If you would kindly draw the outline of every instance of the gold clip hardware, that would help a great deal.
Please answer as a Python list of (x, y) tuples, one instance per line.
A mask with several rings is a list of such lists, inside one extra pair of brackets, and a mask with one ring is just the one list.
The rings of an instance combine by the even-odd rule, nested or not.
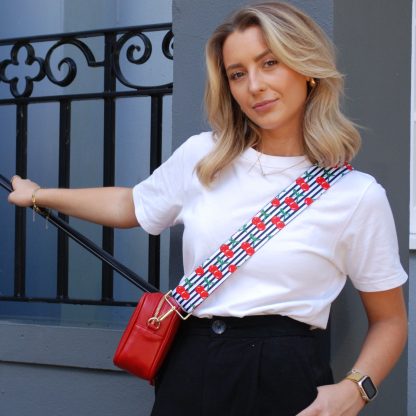
[[(177, 313), (179, 317), (183, 320), (187, 320), (192, 313), (186, 314), (188, 315), (183, 316), (181, 312), (176, 305), (172, 304), (169, 300), (172, 292), (171, 290), (165, 294), (163, 298), (160, 301), (156, 309), (154, 316), (149, 319), (147, 324), (155, 329), (159, 329), (161, 322), (169, 316), (173, 312)], [(158, 316), (160, 312), (165, 301), (172, 307), (161, 316)]]

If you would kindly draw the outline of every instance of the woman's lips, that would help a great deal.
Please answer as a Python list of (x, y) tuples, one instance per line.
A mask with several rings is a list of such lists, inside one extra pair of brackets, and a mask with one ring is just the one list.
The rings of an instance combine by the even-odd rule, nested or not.
[(256, 111), (262, 111), (267, 110), (272, 106), (273, 106), (278, 99), (277, 98), (275, 99), (269, 100), (265, 100), (261, 102), (254, 104), (252, 108)]

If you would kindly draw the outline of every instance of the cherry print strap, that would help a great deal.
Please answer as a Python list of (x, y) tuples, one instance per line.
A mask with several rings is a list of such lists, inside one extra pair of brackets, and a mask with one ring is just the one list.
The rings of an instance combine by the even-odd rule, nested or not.
[(182, 279), (181, 283), (172, 292), (173, 297), (185, 312), (190, 313), (198, 306), (215, 290), (265, 244), (295, 218), (316, 200), (337, 181), (353, 169), (350, 164), (345, 163), (342, 167), (324, 168), (314, 165), (308, 169), (290, 185), (264, 206), (261, 210), (239, 229), (207, 259), (190, 274)]

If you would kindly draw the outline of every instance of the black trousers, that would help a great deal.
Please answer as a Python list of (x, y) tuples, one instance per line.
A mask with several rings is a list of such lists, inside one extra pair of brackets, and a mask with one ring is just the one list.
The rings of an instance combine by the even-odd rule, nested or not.
[(316, 330), (310, 330), (309, 326), (286, 317), (278, 316), (254, 316), (242, 318), (230, 318), (216, 317), (212, 319), (200, 319), (192, 317), (182, 325), (174, 344), (157, 377), (155, 385), (155, 402), (151, 416), (294, 416), (309, 405), (316, 398), (318, 386), (333, 383), (332, 373), (328, 363), (322, 361), (318, 348)]

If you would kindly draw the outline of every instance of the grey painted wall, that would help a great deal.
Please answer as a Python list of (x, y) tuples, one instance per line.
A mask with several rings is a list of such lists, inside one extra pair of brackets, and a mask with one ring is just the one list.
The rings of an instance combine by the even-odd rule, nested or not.
[[(0, 414), (10, 416), (40, 416), (44, 415), (57, 416), (149, 416), (152, 404), (153, 396), (146, 394), (146, 391), (136, 378), (117, 372), (108, 372), (100, 370), (91, 370), (8, 363), (2, 363), (0, 367)], [(148, 386), (144, 387), (150, 390)]]
[[(409, 201), (410, 108), (411, 30), (412, 5), (410, 0), (388, 1), (334, 0), (334, 37), (338, 50), (340, 70), (346, 75), (346, 93), (345, 108), (349, 116), (362, 127), (363, 147), (354, 164), (358, 168), (374, 175), (386, 189), (396, 221), (403, 267), (408, 269)], [(360, 340), (365, 335), (366, 323), (362, 316), (362, 307), (354, 292), (349, 285), (335, 304), (332, 323), (332, 347), (335, 373), (340, 376), (347, 371), (357, 352)], [(414, 358), (407, 359), (406, 352), (393, 372), (382, 385), (380, 397), (361, 414), (366, 415), (406, 415), (407, 407), (407, 375), (409, 363), (409, 374), (414, 373)], [(415, 414), (416, 405), (409, 402), (409, 415)]]
[(86, 416), (104, 415), (111, 416), (148, 416), (153, 402), (153, 388), (146, 382), (122, 372), (113, 366), (111, 359), (121, 335), (121, 331), (115, 330), (77, 327), (17, 324), (0, 322), (0, 415), (15, 416), (71, 416), (75, 415)]

